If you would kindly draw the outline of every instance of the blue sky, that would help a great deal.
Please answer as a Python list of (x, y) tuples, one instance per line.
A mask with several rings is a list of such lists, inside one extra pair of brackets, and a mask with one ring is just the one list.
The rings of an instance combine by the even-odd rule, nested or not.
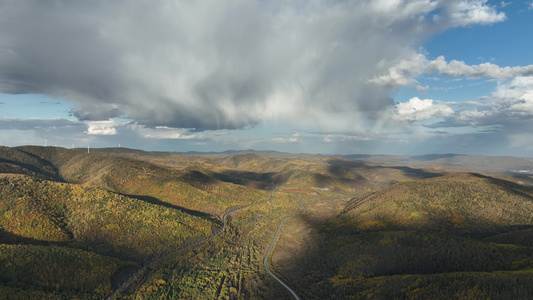
[(217, 2), (168, 0), (156, 1), (74, 1), (0, 0), (0, 145), (11, 146), (30, 144), (66, 147), (123, 147), (165, 151), (216, 151), (248, 149), (331, 154), (351, 154), (355, 153), (412, 155), (439, 153), (533, 156), (533, 1), (436, 0), (280, 1), (226, 0)]

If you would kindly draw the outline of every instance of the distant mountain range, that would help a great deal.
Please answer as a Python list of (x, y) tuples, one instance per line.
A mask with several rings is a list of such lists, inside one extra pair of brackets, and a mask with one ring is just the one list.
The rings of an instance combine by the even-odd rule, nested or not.
[(465, 168), (470, 170), (474, 169), (477, 170), (497, 172), (505, 172), (518, 173), (527, 172), (533, 174), (533, 158), (521, 158), (509, 156), (495, 156), (473, 155), (447, 154), (427, 154), (429, 155), (411, 156), (377, 155), (345, 155), (341, 157), (350, 159), (367, 161), (376, 163), (380, 163), (396, 165), (408, 165), (414, 167), (426, 167), (432, 165), (439, 165), (458, 168), (457, 169)]
[[(533, 174), (533, 158), (525, 158), (509, 156), (466, 155), (462, 154), (450, 154), (431, 154), (411, 156), (401, 155), (352, 154), (348, 155), (326, 155), (318, 154), (318, 156), (335, 157), (340, 157), (353, 160), (392, 165), (406, 165), (414, 167), (426, 167), (434, 165), (453, 167), (457, 169), (465, 168), (469, 170), (475, 169), (476, 170), (502, 173)], [(289, 158), (301, 158), (317, 155), (301, 153), (291, 153), (268, 150), (258, 150), (249, 149), (245, 150), (229, 150), (221, 152), (199, 152), (195, 151), (183, 152), (183, 154), (192, 155), (230, 156), (234, 155), (252, 153), (259, 155), (268, 157)], [(139, 150), (124, 148), (102, 148), (100, 149), (94, 149), (95, 152), (114, 153), (150, 153), (150, 155), (168, 155), (169, 152), (146, 152)]]

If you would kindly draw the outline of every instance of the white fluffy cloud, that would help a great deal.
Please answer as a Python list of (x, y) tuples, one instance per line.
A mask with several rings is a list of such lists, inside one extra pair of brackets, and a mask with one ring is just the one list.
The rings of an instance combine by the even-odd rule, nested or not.
[(207, 131), (205, 132), (194, 132), (189, 129), (185, 128), (175, 128), (164, 126), (149, 127), (142, 125), (133, 124), (129, 124), (125, 126), (140, 136), (147, 139), (168, 140), (203, 140), (208, 138), (213, 135), (223, 135), (220, 132), (215, 134), (212, 132)]
[(491, 102), (497, 112), (505, 112), (508, 114), (516, 114), (524, 116), (533, 116), (533, 77), (517, 77), (507, 83), (500, 84), (495, 92), (493, 93)]
[(466, 106), (447, 117), (445, 121), (427, 126), (436, 128), (443, 127), (478, 127), (476, 126), (495, 128), (499, 130), (513, 132), (509, 135), (522, 136), (522, 132), (528, 132), (533, 124), (533, 77), (516, 77), (498, 85), (498, 88), (493, 92), (491, 96), (484, 99), (483, 105), (474, 102), (473, 105)]
[(498, 13), (494, 6), (486, 6), (487, 0), (477, 1), (464, 1), (450, 0), (451, 4), (447, 7), (450, 9), (451, 22), (456, 26), (466, 26), (472, 24), (490, 24), (503, 21), (506, 17), (503, 12)]
[(533, 89), (533, 76), (528, 77), (520, 76), (506, 82), (502, 83), (498, 85), (497, 89), (492, 93), (492, 98), (499, 99), (503, 101), (511, 101), (515, 99), (519, 98), (527, 92)]
[(454, 114), (453, 110), (449, 107), (445, 105), (441, 104), (434, 104), (432, 99), (426, 99), (422, 100), (417, 97), (415, 97), (404, 103), (399, 103), (396, 105), (395, 118), (399, 120), (416, 121), (434, 119), (434, 118), (449, 117)]
[(510, 67), (503, 67), (490, 63), (484, 63), (477, 65), (468, 65), (461, 61), (453, 60), (447, 63), (443, 56), (440, 56), (432, 61), (427, 62), (424, 71), (426, 73), (437, 73), (441, 75), (453, 77), (462, 76), (469, 78), (487, 78), (504, 79), (519, 76), (533, 76), (533, 65)]
[(530, 90), (526, 92), (520, 97), (519, 97), (517, 102), (511, 104), (510, 106), (510, 110), (524, 115), (533, 116), (533, 90)]
[(87, 134), (92, 135), (116, 135), (117, 133), (116, 126), (117, 126), (116, 122), (115, 122), (111, 120), (106, 120), (108, 121), (90, 121), (86, 122), (88, 127), (87, 132)]
[(284, 138), (282, 137), (273, 138), (272, 141), (276, 143), (282, 143), (280, 144), (289, 143), (295, 143), (299, 141), (300, 134), (299, 133), (295, 133), (291, 135), (291, 137)]
[(371, 79), (370, 82), (383, 86), (407, 86), (411, 85), (415, 88), (419, 87), (414, 77), (424, 74), (428, 74), (435, 73), (439, 75), (451, 77), (465, 77), (471, 79), (485, 78), (500, 79), (506, 79), (516, 77), (533, 76), (533, 65), (509, 67), (503, 67), (490, 63), (484, 63), (477, 65), (469, 65), (462, 61), (452, 60), (448, 62), (442, 55), (433, 60), (428, 60), (424, 54), (412, 54), (409, 58), (393, 62), (381, 62), (381, 67), (386, 70), (384, 74)]

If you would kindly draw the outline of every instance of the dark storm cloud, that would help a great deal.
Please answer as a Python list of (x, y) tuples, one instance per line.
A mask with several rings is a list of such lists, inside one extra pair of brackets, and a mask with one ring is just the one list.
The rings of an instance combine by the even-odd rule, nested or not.
[(317, 117), (324, 113), (383, 110), (393, 104), (387, 94), (394, 86), (382, 87), (367, 83), (381, 74), (375, 68), (381, 61), (392, 61), (412, 56), (414, 47), (421, 38), (449, 27), (491, 23), (503, 20), (505, 16), (496, 12), (483, 1), (436, 1), (424, 0), (402, 1), (261, 1), (239, 0), (211, 1), (144, 1), (0, 0), (0, 93), (42, 93), (58, 96), (77, 103), (75, 114), (80, 120), (102, 120), (119, 116), (127, 117), (145, 125), (204, 129), (241, 128), (268, 119), (282, 118), (293, 120)]
[(103, 120), (111, 119), (112, 118), (121, 116), (121, 114), (116, 107), (105, 104), (96, 105), (88, 104), (84, 104), (85, 109), (81, 110), (82, 109), (71, 111), (70, 115), (74, 116), (82, 121)]

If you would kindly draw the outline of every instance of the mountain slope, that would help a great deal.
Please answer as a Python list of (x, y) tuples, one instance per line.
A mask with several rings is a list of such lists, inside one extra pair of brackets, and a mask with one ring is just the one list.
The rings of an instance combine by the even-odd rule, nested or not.
[[(177, 170), (145, 161), (114, 155), (108, 155), (100, 153), (86, 153), (76, 150), (52, 147), (23, 146), (25, 147), (8, 148), (4, 147), (9, 155), (0, 152), (0, 169), (12, 173), (11, 161), (18, 165), (28, 166), (14, 173), (36, 176), (46, 179), (79, 184), (107, 189), (120, 193), (146, 199), (151, 198), (156, 202), (206, 213), (220, 215), (229, 207), (252, 203), (269, 195), (265, 191), (220, 180), (209, 171), (191, 168)], [(25, 159), (25, 155), (38, 158), (27, 162), (14, 159), (20, 157)], [(4, 162), (9, 159), (10, 163)]]
[(135, 265), (118, 259), (78, 249), (65, 247), (36, 245), (12, 245), (0, 244), (0, 293), (2, 299), (70, 299), (74, 298), (91, 299), (102, 299), (111, 291), (111, 278), (121, 269)]
[[(341, 298), (345, 297), (383, 299), (397, 298), (414, 299), (423, 299), (429, 295), (436, 299), (449, 299), (462, 295), (467, 298), (522, 299), (524, 295), (533, 295), (533, 287), (522, 282), (533, 282), (533, 249), (530, 244), (524, 243), (524, 234), (531, 234), (533, 227), (533, 189), (509, 182), (476, 174), (463, 173), (428, 179), (402, 182), (378, 192), (349, 201), (342, 214), (318, 229), (315, 238), (318, 244), (296, 263), (301, 269), (290, 277), (298, 282), (301, 277), (314, 282), (322, 288), (309, 291), (309, 297), (320, 295), (326, 297)], [(460, 283), (450, 285), (457, 280), (465, 280)]]
[(361, 199), (354, 199), (346, 205), (352, 209), (347, 213), (347, 222), (361, 230), (390, 226), (422, 226), (426, 228), (435, 228), (473, 234), (477, 233), (487, 235), (504, 227), (533, 224), (533, 189), (510, 182), (477, 174), (461, 173), (420, 181), (409, 181), (397, 184), (385, 190)]
[(79, 297), (89, 299), (101, 299), (110, 292), (111, 284), (114, 277), (125, 268), (138, 266), (138, 264), (171, 252), (183, 245), (187, 239), (211, 235), (213, 222), (201, 217), (191, 215), (178, 209), (151, 203), (96, 188), (84, 187), (79, 185), (49, 181), (23, 175), (1, 174), (0, 182), (0, 267), (3, 271), (0, 275), (0, 293), (15, 298), (40, 299), (50, 297), (51, 299)]
[[(112, 279), (126, 267), (134, 265), (131, 261), (142, 263), (172, 252), (184, 244), (186, 240), (212, 235), (212, 226), (218, 226), (221, 222), (209, 214), (221, 214), (227, 207), (265, 200), (268, 192), (222, 181), (194, 169), (173, 170), (146, 162), (123, 157), (52, 147), (25, 146), (13, 148), (1, 147), (0, 152), (0, 245), (0, 256), (8, 257), (7, 267), (20, 271), (10, 273), (0, 280), (0, 289), (2, 293), (14, 298), (69, 298), (76, 297), (101, 299), (103, 295), (108, 294)], [(74, 288), (68, 284), (70, 274), (86, 260), (93, 270), (102, 274), (94, 285), (85, 289)], [(30, 268), (41, 256), (58, 268), (60, 275), (49, 282), (41, 283), (42, 274)], [(61, 264), (63, 258), (69, 255), (74, 256), (70, 264)], [(13, 251), (26, 253), (25, 259), (14, 256)], [(104, 262), (108, 269), (99, 271), (98, 261)], [(85, 274), (80, 272), (81, 280), (92, 281)], [(108, 258), (117, 260), (118, 264), (105, 263)]]
[(38, 241), (59, 242), (70, 242), (70, 246), (78, 247), (99, 253), (130, 259), (141, 260), (170, 251), (184, 242), (187, 238), (210, 235), (212, 222), (186, 213), (179, 210), (145, 202), (141, 200), (123, 196), (100, 189), (86, 188), (76, 185), (46, 181), (22, 176), (5, 176), (0, 178), (0, 211), (3, 216), (0, 222), (3, 231), (22, 238)]

